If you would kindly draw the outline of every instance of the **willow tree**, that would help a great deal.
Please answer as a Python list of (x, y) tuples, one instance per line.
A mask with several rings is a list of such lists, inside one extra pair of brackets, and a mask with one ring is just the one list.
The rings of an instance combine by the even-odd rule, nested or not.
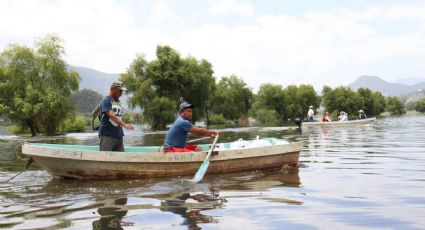
[(253, 102), (254, 97), (252, 91), (244, 81), (240, 78), (234, 75), (227, 77), (222, 77), (216, 86), (216, 89), (211, 103), (213, 114), (222, 114), (225, 119), (233, 121), (234, 123), (238, 123), (240, 118), (247, 118), (250, 109)]
[(344, 111), (351, 115), (357, 115), (359, 109), (363, 109), (363, 103), (362, 99), (358, 94), (347, 87), (341, 86), (334, 89), (328, 86), (323, 86), (322, 97), (323, 103), (325, 110), (331, 112), (335, 113), (340, 111)]
[(53, 35), (48, 35), (36, 41), (34, 49), (22, 45), (12, 44), (7, 46), (0, 54), (0, 112), (6, 114), (22, 129), (29, 129), (34, 137), (39, 130), (43, 130), (49, 135), (54, 135), (61, 122), (71, 113), (73, 113), (74, 107), (70, 97), (71, 93), (79, 89), (79, 77), (77, 73), (68, 71), (66, 63), (63, 58), (65, 52), (60, 38)]
[(283, 117), (286, 119), (293, 119), (297, 117), (302, 117), (306, 115), (308, 109), (312, 104), (316, 109), (320, 107), (321, 102), (321, 98), (314, 89), (315, 88), (311, 85), (302, 84), (298, 86), (294, 85), (290, 85), (284, 89), (284, 93), (287, 99), (287, 117)]
[(161, 130), (165, 129), (167, 124), (173, 122), (177, 114), (178, 105), (183, 101), (195, 104), (194, 120), (200, 120), (206, 113), (207, 106), (215, 83), (211, 64), (205, 60), (198, 60), (192, 57), (182, 58), (178, 52), (168, 46), (158, 46), (156, 52), (156, 59), (149, 62), (141, 55), (137, 56), (130, 65), (126, 72), (120, 78), (129, 90), (129, 103), (132, 108), (139, 107), (142, 109), (143, 119), (155, 130)]
[(415, 104), (415, 110), (418, 112), (425, 113), (425, 98), (422, 98), (418, 100)]
[(320, 96), (318, 96), (312, 85), (302, 85), (298, 86), (294, 85), (290, 85), (285, 88), (278, 84), (272, 84), (268, 83), (260, 86), (260, 88), (255, 98), (255, 102), (251, 112), (257, 120), (261, 120), (261, 116), (264, 116), (265, 112), (264, 110), (270, 110), (270, 114), (274, 113), (277, 114), (279, 123), (285, 122), (289, 119), (293, 119), (307, 113), (307, 110), (311, 104), (316, 107), (320, 107)]
[(379, 115), (385, 111), (385, 98), (381, 93), (377, 91), (373, 91), (367, 88), (359, 88), (357, 91), (358, 95), (361, 97), (362, 101), (363, 104), (361, 109), (365, 111), (365, 113), (369, 116), (375, 116)]
[(405, 110), (404, 104), (399, 97), (393, 96), (387, 96), (386, 99), (386, 111), (390, 113), (392, 115), (401, 115), (406, 113), (406, 108)]
[[(268, 83), (261, 85), (258, 92), (255, 96), (255, 101), (251, 109), (251, 113), (256, 120), (262, 121), (263, 117), (274, 117), (277, 122), (266, 122), (271, 124), (276, 123), (281, 123), (286, 116), (288, 111), (287, 104), (287, 98), (285, 94), (281, 85)], [(269, 120), (273, 121), (275, 119), (264, 119), (265, 120)]]

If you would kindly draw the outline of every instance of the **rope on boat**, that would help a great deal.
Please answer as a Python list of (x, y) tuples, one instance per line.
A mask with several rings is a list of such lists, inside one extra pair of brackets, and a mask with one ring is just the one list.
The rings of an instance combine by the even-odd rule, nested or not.
[(15, 155), (18, 161), (23, 161), (25, 162), (24, 167), (24, 169), (17, 174), (5, 181), (6, 183), (10, 181), (18, 176), (24, 172), (29, 168), (33, 161), (32, 157), (26, 160), (19, 154), (22, 152), (22, 146), (27, 142), (20, 142), (14, 149)]
[(18, 176), (24, 172), (29, 168), (33, 161), (33, 160), (34, 159), (30, 158), (25, 162), (25, 166), (24, 170), (20, 171), (20, 172), (9, 179), (5, 181), (6, 183), (10, 181)]

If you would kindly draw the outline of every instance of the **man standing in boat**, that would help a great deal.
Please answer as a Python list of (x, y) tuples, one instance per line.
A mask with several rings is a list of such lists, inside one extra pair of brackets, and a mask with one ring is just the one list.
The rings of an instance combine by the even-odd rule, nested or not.
[(358, 113), (359, 111), (359, 119), (367, 119), (367, 116), (363, 110), (359, 110)]
[(311, 105), (309, 108), (307, 115), (307, 120), (308, 122), (312, 122), (316, 121), (315, 119), (314, 110), (314, 106)]
[(133, 126), (125, 123), (122, 119), (123, 114), (123, 110), (119, 99), (124, 91), (127, 91), (122, 82), (117, 81), (112, 83), (110, 90), (109, 95), (103, 98), (100, 104), (100, 119), (99, 134), (100, 142), (99, 146), (101, 151), (119, 151), (123, 152), (124, 150), (123, 138), (124, 134), (122, 127), (128, 130), (132, 130), (135, 128)]
[(189, 133), (199, 136), (214, 137), (219, 134), (217, 131), (213, 131), (198, 127), (194, 126), (191, 121), (192, 121), (193, 111), (194, 105), (185, 102), (180, 105), (178, 113), (178, 117), (169, 130), (166, 136), (164, 146), (164, 152), (190, 152), (194, 151), (199, 150), (199, 147), (195, 145), (187, 145), (186, 140)]

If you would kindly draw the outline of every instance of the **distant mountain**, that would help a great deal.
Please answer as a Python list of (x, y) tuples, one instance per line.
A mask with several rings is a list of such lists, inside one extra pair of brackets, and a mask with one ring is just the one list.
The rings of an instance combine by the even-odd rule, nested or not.
[(353, 83), (348, 85), (351, 89), (356, 90), (361, 87), (368, 88), (375, 91), (378, 91), (387, 96), (402, 96), (413, 92), (420, 89), (425, 89), (425, 82), (418, 83), (411, 86), (409, 85), (398, 83), (394, 83), (388, 82), (378, 77), (374, 76), (361, 76)]
[(411, 100), (416, 101), (425, 97), (425, 89), (420, 89), (418, 90), (417, 90), (413, 92), (403, 96), (402, 98), (406, 99), (407, 100)]
[(98, 71), (90, 68), (75, 66), (69, 66), (69, 69), (73, 71), (78, 72), (81, 78), (80, 83), (80, 89), (90, 89), (95, 91), (103, 95), (107, 94), (109, 91), (110, 86), (113, 81), (117, 81), (118, 80), (120, 75), (118, 74), (111, 74)]
[(425, 82), (425, 78), (417, 77), (407, 77), (409, 78), (404, 78), (398, 79), (393, 82), (403, 84), (407, 85), (412, 86), (419, 83)]
[[(79, 73), (81, 79), (80, 82), (80, 90), (89, 89), (94, 91), (104, 96), (108, 94), (110, 89), (111, 83), (118, 80), (121, 74), (114, 74), (106, 73), (93, 69), (85, 67), (73, 66), (68, 66), (69, 70), (75, 71), (75, 72)], [(128, 99), (128, 95), (123, 95), (120, 99), (125, 109), (130, 109), (127, 103)]]

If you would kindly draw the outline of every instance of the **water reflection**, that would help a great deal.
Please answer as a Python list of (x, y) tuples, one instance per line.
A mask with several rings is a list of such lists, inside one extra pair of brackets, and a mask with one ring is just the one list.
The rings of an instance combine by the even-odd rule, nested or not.
[[(202, 214), (201, 211), (209, 210), (217, 208), (222, 207), (225, 199), (219, 197), (219, 193), (212, 192), (209, 194), (196, 194), (192, 195), (188, 193), (179, 194), (179, 195), (172, 198), (169, 198), (161, 201), (160, 209), (161, 211), (170, 212), (178, 215), (183, 218), (183, 222), (179, 224), (189, 227), (187, 229), (201, 229), (198, 225), (200, 223), (206, 223), (217, 222), (214, 217)], [(195, 205), (197, 204), (203, 204), (201, 205)]]
[[(134, 226), (149, 227), (156, 226), (157, 222), (150, 222), (145, 219), (146, 213), (151, 214), (150, 218), (162, 219), (163, 213), (173, 214), (169, 221), (163, 221), (169, 226), (177, 224), (192, 229), (200, 229), (200, 224), (217, 223), (221, 220), (212, 215), (204, 214), (209, 210), (225, 208), (228, 199), (236, 199), (238, 195), (221, 194), (222, 191), (245, 191), (251, 193), (278, 187), (291, 187), (296, 188), (300, 186), (300, 179), (297, 171), (287, 172), (274, 170), (262, 172), (225, 175), (206, 178), (205, 182), (200, 184), (193, 184), (181, 179), (168, 180), (164, 179), (139, 180), (89, 181), (54, 179), (49, 180), (42, 186), (33, 184), (16, 191), (16, 196), (11, 203), (23, 203), (28, 204), (0, 214), (5, 218), (14, 220), (17, 228), (26, 227), (25, 223), (40, 219), (40, 223), (53, 223), (50, 227), (66, 225), (71, 223), (76, 224), (83, 221), (92, 221), (92, 229), (123, 229), (128, 226)], [(256, 198), (269, 202), (292, 204), (302, 204), (302, 202), (285, 198), (272, 198), (255, 195)], [(32, 196), (25, 197), (28, 189), (32, 189)], [(246, 199), (246, 194), (238, 197)], [(44, 224), (38, 227), (49, 227)]]
[[(128, 211), (119, 207), (102, 207), (97, 210), (97, 211), (101, 216), (102, 217), (98, 220), (92, 222), (93, 230), (103, 229), (120, 230), (121, 230), (123, 226), (131, 226), (135, 224), (131, 222), (126, 222), (121, 219), (127, 215)], [(127, 198), (121, 198), (114, 200), (113, 206), (123, 206), (127, 204)]]

